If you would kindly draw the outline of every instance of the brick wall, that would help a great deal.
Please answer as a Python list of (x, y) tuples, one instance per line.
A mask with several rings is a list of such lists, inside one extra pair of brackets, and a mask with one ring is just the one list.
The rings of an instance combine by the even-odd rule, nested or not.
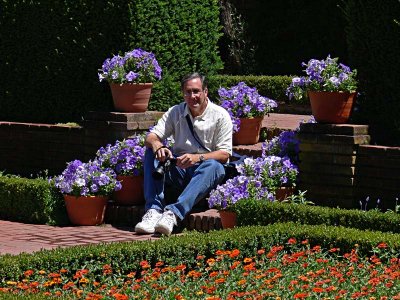
[(300, 147), (299, 190), (307, 190), (307, 198), (317, 204), (345, 208), (364, 208), (367, 203), (367, 209), (377, 207), (377, 200), (380, 199), (379, 207), (385, 209), (394, 209), (395, 199), (399, 194), (400, 189), (398, 185), (400, 177), (400, 147), (386, 147), (369, 145), (370, 137), (368, 133), (368, 126), (344, 124), (339, 125), (325, 124), (309, 124), (301, 124), (299, 133)]
[(25, 176), (35, 175), (46, 169), (50, 175), (56, 175), (62, 172), (67, 162), (77, 159), (86, 161), (94, 157), (97, 150), (101, 147), (120, 139), (126, 138), (138, 132), (145, 132), (161, 117), (162, 112), (131, 113), (95, 112), (90, 112), (85, 118), (82, 126), (76, 127), (58, 125), (8, 122), (0, 122), (0, 171)]

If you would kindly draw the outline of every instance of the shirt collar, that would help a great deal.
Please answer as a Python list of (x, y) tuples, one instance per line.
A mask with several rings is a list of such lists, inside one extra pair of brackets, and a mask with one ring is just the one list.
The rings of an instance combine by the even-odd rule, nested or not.
[[(205, 110), (204, 111), (200, 116), (196, 117), (197, 118), (202, 120), (206, 114), (209, 110), (211, 108), (209, 108), (211, 103), (212, 103), (208, 97), (207, 100), (207, 105)], [(193, 120), (193, 118), (191, 114), (187, 104), (186, 105), (186, 101), (184, 104), (185, 109), (184, 107), (184, 116), (185, 118), (188, 114)]]

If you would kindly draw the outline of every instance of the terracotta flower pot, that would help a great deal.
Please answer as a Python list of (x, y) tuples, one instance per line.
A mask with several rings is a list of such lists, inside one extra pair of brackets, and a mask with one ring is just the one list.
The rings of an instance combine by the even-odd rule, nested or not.
[(115, 83), (110, 83), (111, 90), (114, 104), (114, 108), (118, 111), (123, 112), (145, 112), (147, 109), (151, 93), (153, 83), (142, 83), (138, 84), (130, 83), (119, 84)]
[(255, 118), (241, 118), (240, 121), (240, 128), (238, 132), (233, 133), (233, 145), (245, 145), (254, 144), (258, 143), (260, 134), (263, 117), (259, 117)]
[(275, 192), (275, 199), (278, 201), (282, 201), (286, 199), (286, 198), (294, 194), (295, 188), (293, 187), (279, 187)]
[(144, 204), (144, 195), (143, 184), (144, 180), (143, 176), (129, 176), (117, 175), (117, 181), (121, 181), (122, 189), (118, 191), (114, 191), (112, 197), (116, 204), (129, 206), (136, 205), (140, 205)]
[(347, 123), (351, 114), (355, 102), (356, 92), (351, 93), (347, 92), (323, 92), (309, 91), (308, 94), (310, 101), (311, 105), (312, 113), (316, 121), (320, 123), (325, 123), (340, 124)]
[(223, 210), (220, 210), (219, 213), (221, 220), (221, 222), (223, 229), (232, 228), (234, 228), (237, 224), (237, 216), (236, 212)]
[(69, 219), (72, 224), (77, 225), (101, 225), (104, 221), (104, 217), (108, 199), (108, 196), (82, 196), (78, 197), (69, 195), (64, 195), (64, 198)]

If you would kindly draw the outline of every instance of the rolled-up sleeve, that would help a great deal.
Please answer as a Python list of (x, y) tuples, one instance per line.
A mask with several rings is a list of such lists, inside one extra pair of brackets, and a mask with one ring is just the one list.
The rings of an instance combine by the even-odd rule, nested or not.
[(155, 134), (162, 140), (164, 140), (169, 137), (173, 134), (173, 125), (171, 121), (171, 117), (173, 116), (173, 111), (174, 107), (173, 107), (163, 114), (163, 116), (158, 121), (156, 125), (150, 130), (150, 132)]
[(231, 119), (229, 115), (226, 111), (221, 112), (221, 116), (218, 120), (218, 124), (216, 128), (216, 133), (214, 137), (215, 150), (222, 150), (228, 152), (231, 156), (232, 154), (232, 139), (233, 125)]

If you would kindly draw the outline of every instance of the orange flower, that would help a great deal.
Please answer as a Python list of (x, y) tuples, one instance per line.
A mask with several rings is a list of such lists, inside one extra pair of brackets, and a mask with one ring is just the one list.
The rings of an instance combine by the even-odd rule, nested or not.
[(244, 263), (248, 263), (252, 262), (252, 258), (245, 257), (247, 258), (244, 259)]
[(160, 267), (164, 265), (164, 262), (160, 261), (158, 261), (155, 266), (158, 267)]
[(147, 269), (151, 267), (149, 263), (146, 261), (144, 260), (140, 262), (140, 266), (144, 269)]
[(119, 294), (121, 293), (116, 293), (112, 295), (116, 300), (127, 300), (129, 299), (127, 295)]
[(112, 267), (108, 264), (107, 264), (103, 266), (103, 274), (105, 275), (112, 274)]
[(238, 249), (234, 249), (234, 251), (233, 249), (229, 256), (230, 258), (234, 258), (238, 256), (239, 256), (240, 252)]
[(28, 270), (24, 272), (24, 276), (27, 277), (28, 277), (34, 274), (34, 271), (32, 270)]
[(307, 293), (298, 293), (294, 295), (294, 299), (303, 299), (307, 298), (309, 294)]
[(288, 243), (288, 244), (292, 244), (290, 245), (295, 244), (297, 243), (297, 240), (294, 238), (289, 238)]
[(325, 290), (323, 288), (319, 287), (314, 287), (312, 290), (313, 292), (317, 293), (321, 293)]
[(261, 249), (256, 252), (258, 253), (256, 254), (261, 255), (265, 253), (265, 249)]
[(214, 271), (210, 273), (209, 276), (209, 277), (213, 278), (211, 277), (215, 277), (218, 276), (219, 272), (215, 271)]
[(388, 248), (388, 245), (386, 243), (382, 242), (378, 244), (377, 247), (378, 248), (382, 249), (383, 248)]
[(230, 267), (231, 271), (232, 270), (236, 269), (239, 264), (240, 266), (240, 262), (239, 261), (235, 261), (235, 263), (234, 261)]
[(214, 281), (216, 284), (220, 284), (225, 282), (225, 278), (219, 278)]

